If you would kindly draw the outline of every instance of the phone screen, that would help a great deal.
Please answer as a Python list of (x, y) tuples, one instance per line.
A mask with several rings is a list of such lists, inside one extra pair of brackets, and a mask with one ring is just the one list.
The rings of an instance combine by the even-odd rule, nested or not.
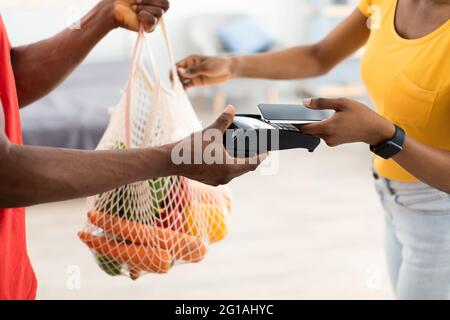
[(234, 119), (234, 123), (238, 124), (241, 128), (248, 129), (274, 129), (274, 127), (267, 123), (263, 121), (256, 119), (248, 117), (236, 116)]
[(301, 105), (275, 104), (261, 104), (257, 106), (263, 119), (270, 122), (302, 123), (315, 122), (320, 121), (326, 118), (326, 116), (323, 112), (309, 109)]

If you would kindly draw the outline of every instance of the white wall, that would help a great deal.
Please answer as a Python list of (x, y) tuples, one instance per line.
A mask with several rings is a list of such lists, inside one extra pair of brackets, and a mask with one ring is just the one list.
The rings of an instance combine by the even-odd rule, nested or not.
[[(304, 39), (307, 32), (309, 9), (309, 0), (171, 0), (171, 8), (166, 17), (175, 53), (178, 58), (192, 53), (188, 46), (187, 35), (190, 23), (197, 15), (207, 13), (249, 13), (257, 16), (267, 23), (267, 27), (283, 42), (287, 44), (299, 43)], [(15, 45), (29, 43), (52, 35), (62, 29), (78, 15), (87, 12), (97, 1), (87, 0), (0, 0), (0, 11), (7, 27), (11, 41)], [(94, 50), (88, 58), (89, 61), (113, 61), (126, 59), (131, 51), (134, 35), (125, 31), (114, 31)], [(158, 53), (162, 53), (161, 48), (154, 48)]]

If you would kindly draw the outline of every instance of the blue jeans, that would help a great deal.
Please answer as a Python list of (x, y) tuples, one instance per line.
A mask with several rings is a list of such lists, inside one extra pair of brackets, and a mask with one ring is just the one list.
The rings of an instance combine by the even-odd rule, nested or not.
[(397, 299), (450, 299), (450, 195), (433, 188), (421, 182), (407, 183), (392, 181), (379, 177), (375, 182), (382, 204), (385, 210), (385, 247), (388, 265), (389, 276)]

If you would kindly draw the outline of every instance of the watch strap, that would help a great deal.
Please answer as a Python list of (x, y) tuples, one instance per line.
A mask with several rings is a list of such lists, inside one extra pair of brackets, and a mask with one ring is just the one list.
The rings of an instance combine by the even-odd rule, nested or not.
[(384, 159), (388, 159), (392, 157), (401, 151), (402, 151), (405, 138), (406, 135), (404, 130), (400, 126), (395, 125), (395, 132), (394, 136), (390, 139), (376, 146), (370, 146), (370, 150), (376, 154), (384, 158)]

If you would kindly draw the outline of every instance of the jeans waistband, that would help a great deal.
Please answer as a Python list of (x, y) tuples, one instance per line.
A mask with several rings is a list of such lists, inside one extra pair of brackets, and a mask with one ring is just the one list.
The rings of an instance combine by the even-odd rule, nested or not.
[(436, 189), (420, 181), (412, 182), (404, 182), (396, 181), (385, 178), (381, 176), (374, 170), (373, 171), (373, 176), (375, 180), (378, 180), (383, 182), (391, 193), (393, 194), (397, 192), (406, 191), (424, 191), (429, 190), (431, 191)]

